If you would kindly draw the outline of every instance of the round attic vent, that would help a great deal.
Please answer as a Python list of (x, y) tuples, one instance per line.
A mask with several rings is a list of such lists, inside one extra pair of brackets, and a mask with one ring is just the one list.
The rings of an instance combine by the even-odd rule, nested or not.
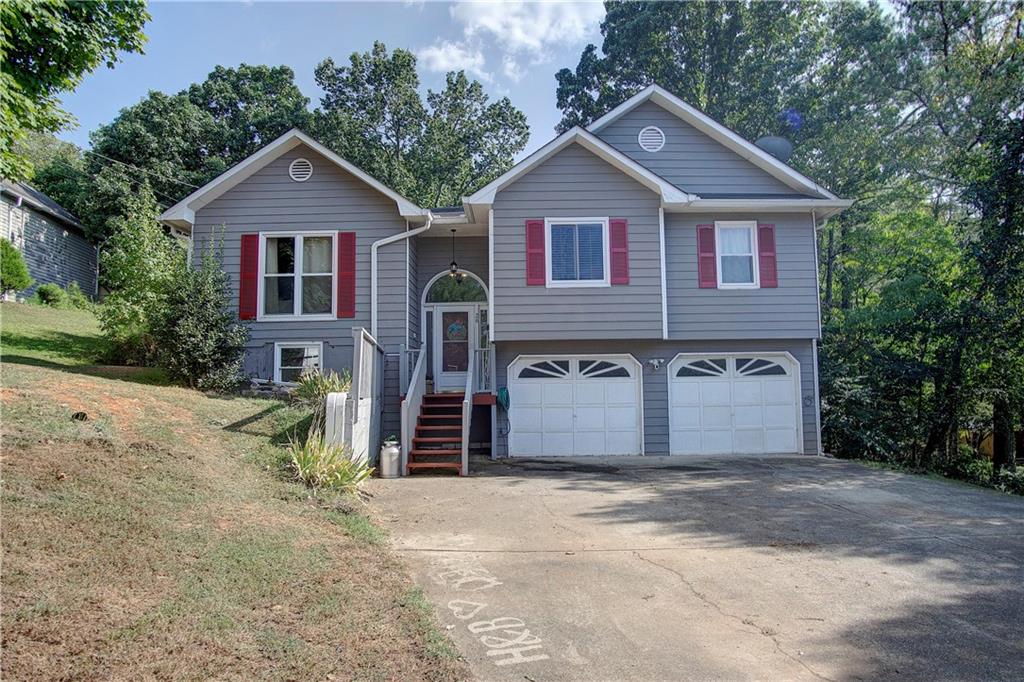
[(313, 170), (311, 162), (304, 158), (297, 158), (290, 163), (289, 168), (289, 175), (291, 179), (297, 182), (303, 182), (307, 180), (311, 177)]
[(661, 150), (665, 144), (666, 140), (664, 132), (659, 128), (655, 126), (647, 126), (640, 131), (638, 137), (638, 142), (641, 148), (648, 152), (657, 152)]

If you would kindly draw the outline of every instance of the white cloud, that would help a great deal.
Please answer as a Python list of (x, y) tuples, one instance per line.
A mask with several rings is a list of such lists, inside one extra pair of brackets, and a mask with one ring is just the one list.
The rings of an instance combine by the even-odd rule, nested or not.
[(515, 57), (507, 53), (503, 58), (502, 70), (505, 76), (513, 82), (517, 83), (522, 79), (525, 74), (523, 69), (515, 58)]
[(448, 41), (440, 41), (431, 46), (422, 49), (417, 52), (417, 59), (430, 71), (444, 73), (456, 70), (464, 70), (469, 74), (487, 82), (492, 81), (492, 75), (485, 70), (485, 57), (480, 49), (463, 43)]
[(529, 55), (534, 63), (545, 61), (550, 58), (548, 52), (552, 47), (581, 42), (594, 33), (605, 13), (603, 4), (599, 2), (553, 2), (492, 1), (488, 2), (462, 2), (454, 4), (450, 9), (451, 16), (463, 24), (466, 38), (491, 38), (507, 53)]

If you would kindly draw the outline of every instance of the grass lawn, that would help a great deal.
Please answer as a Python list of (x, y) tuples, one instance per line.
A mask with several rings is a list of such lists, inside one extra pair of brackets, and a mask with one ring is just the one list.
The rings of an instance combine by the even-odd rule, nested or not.
[[(3, 440), (2, 447), (2, 679), (460, 679), (468, 672), (400, 562), (388, 549), (382, 532), (352, 502), (329, 505), (311, 499), (304, 488), (281, 478), (281, 445), (307, 415), (276, 400), (216, 397), (159, 383), (159, 374), (93, 365), (104, 349), (91, 314), (6, 303), (0, 306)], [(71, 419), (75, 412), (86, 412), (87, 421)]]

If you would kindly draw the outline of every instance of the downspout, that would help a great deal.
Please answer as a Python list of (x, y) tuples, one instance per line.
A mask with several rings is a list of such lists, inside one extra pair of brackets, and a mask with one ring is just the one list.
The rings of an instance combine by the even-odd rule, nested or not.
[(378, 240), (371, 245), (371, 328), (370, 332), (374, 339), (377, 339), (378, 323), (378, 248), (404, 239), (408, 239), (426, 231), (430, 228), (434, 217), (428, 210), (425, 224), (418, 228)]

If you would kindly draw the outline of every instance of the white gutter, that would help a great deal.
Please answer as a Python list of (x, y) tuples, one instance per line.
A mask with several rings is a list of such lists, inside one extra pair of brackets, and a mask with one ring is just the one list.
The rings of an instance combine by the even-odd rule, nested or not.
[(424, 225), (418, 228), (384, 238), (375, 242), (371, 246), (371, 328), (370, 332), (374, 339), (377, 339), (378, 327), (378, 249), (383, 246), (421, 234), (430, 228), (434, 218), (433, 214), (428, 210), (426, 216), (426, 221)]

